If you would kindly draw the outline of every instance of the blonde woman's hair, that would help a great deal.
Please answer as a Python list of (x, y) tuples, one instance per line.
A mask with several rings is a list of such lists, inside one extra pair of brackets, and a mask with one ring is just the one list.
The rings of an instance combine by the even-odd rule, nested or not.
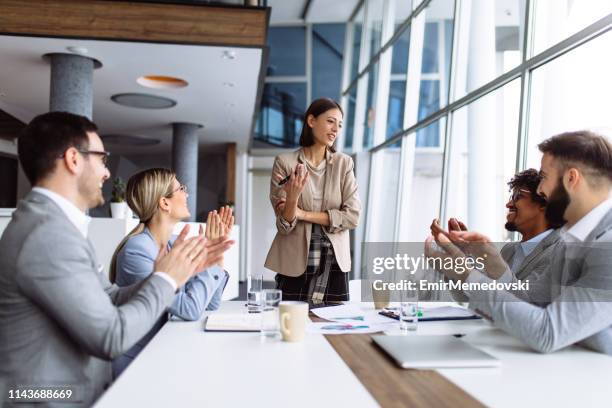
[(159, 200), (163, 197), (172, 198), (173, 190), (173, 181), (176, 177), (175, 173), (169, 169), (161, 168), (152, 168), (135, 174), (128, 180), (126, 188), (126, 200), (128, 205), (139, 218), (140, 222), (120, 243), (114, 253), (111, 260), (109, 278), (112, 283), (116, 282), (117, 264), (117, 256), (129, 239), (133, 236), (142, 233), (147, 225), (159, 209)]

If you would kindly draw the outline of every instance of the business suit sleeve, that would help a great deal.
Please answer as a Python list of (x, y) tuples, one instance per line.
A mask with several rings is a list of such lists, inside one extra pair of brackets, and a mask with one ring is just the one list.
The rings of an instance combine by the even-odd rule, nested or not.
[[(491, 318), (494, 324), (514, 336), (520, 339), (532, 348), (540, 352), (552, 352), (575, 343), (586, 340), (612, 325), (612, 278), (609, 273), (610, 257), (609, 250), (601, 249), (597, 255), (592, 251), (586, 258), (583, 275), (574, 283), (561, 289), (560, 295), (545, 307), (535, 305), (522, 301), (510, 293), (502, 291), (467, 291), (470, 301), (470, 308), (478, 311)], [(489, 278), (480, 275), (470, 281), (489, 282)], [(612, 352), (612, 344), (604, 344), (605, 349), (597, 351)]]
[[(220, 299), (224, 286), (225, 272), (219, 266), (214, 266), (203, 271), (190, 279), (181, 289), (177, 294), (169, 310), (171, 314), (185, 320), (195, 320), (199, 319), (204, 310), (215, 310), (213, 309), (208, 309), (211, 304), (218, 308), (220, 303)], [(219, 288), (221, 288), (221, 293), (217, 293)]]
[(297, 217), (293, 220), (288, 221), (284, 219), (281, 212), (278, 207), (282, 200), (286, 200), (286, 193), (282, 186), (278, 186), (278, 180), (276, 179), (277, 175), (283, 178), (287, 176), (290, 173), (291, 169), (288, 170), (284, 167), (280, 158), (276, 157), (274, 162), (272, 174), (270, 182), (270, 193), (269, 197), (271, 202), (272, 208), (276, 217), (276, 225), (278, 233), (285, 235), (289, 234), (294, 229), (297, 224)]
[(340, 188), (342, 189), (342, 203), (340, 209), (331, 209), (327, 210), (330, 222), (329, 226), (324, 227), (325, 231), (329, 233), (336, 233), (348, 229), (355, 229), (358, 223), (361, 209), (361, 203), (358, 194), (358, 190), (354, 172), (354, 164), (352, 158), (347, 157), (349, 162), (346, 169)]
[(68, 332), (71, 338), (93, 356), (109, 360), (121, 355), (147, 333), (174, 298), (173, 288), (159, 276), (152, 276), (131, 296), (130, 300), (118, 307), (113, 304), (103, 285), (83, 239), (69, 234), (57, 232), (61, 229), (37, 228), (25, 241), (17, 259), (18, 276), (17, 283), (22, 293), (37, 304), (63, 328)]

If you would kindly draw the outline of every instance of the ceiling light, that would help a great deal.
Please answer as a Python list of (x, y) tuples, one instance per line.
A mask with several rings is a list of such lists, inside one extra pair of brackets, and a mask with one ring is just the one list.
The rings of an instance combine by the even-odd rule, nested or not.
[(227, 82), (223, 82), (223, 85), (227, 87), (233, 87), (236, 85), (232, 82), (231, 82), (225, 81)]
[(177, 102), (169, 98), (146, 94), (136, 93), (126, 93), (122, 94), (117, 94), (110, 97), (114, 102), (124, 106), (146, 109), (167, 109), (176, 106)]
[(188, 82), (180, 78), (172, 77), (168, 76), (152, 75), (148, 75), (146, 76), (142, 76), (137, 79), (137, 83), (145, 87), (157, 89), (171, 89), (182, 88), (188, 86)]
[(222, 53), (222, 58), (232, 60), (236, 58), (236, 52), (232, 50), (224, 50)]
[(69, 46), (65, 48), (69, 51), (69, 52), (77, 54), (86, 54), (88, 53), (88, 49), (84, 47), (80, 46)]

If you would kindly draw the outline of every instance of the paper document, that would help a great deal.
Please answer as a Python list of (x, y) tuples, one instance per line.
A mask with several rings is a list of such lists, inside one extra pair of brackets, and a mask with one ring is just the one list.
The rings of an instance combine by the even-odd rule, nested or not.
[(307, 327), (307, 332), (313, 334), (322, 334), (326, 335), (333, 334), (357, 334), (382, 332), (392, 327), (388, 324), (374, 324), (352, 323), (328, 322), (311, 322)]
[(261, 325), (261, 313), (235, 313), (231, 314), (227, 313), (215, 313), (207, 316), (204, 328), (205, 331), (243, 331), (256, 332), (260, 331)]
[(333, 322), (353, 324), (359, 324), (372, 325), (389, 323), (393, 322), (390, 318), (379, 315), (375, 309), (365, 310), (354, 304), (346, 304), (342, 305), (313, 309), (310, 311), (319, 317)]

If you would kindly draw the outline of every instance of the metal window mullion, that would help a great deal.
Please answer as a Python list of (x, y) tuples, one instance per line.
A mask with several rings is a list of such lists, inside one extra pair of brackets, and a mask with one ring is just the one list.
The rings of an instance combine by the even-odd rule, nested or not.
[(268, 76), (265, 80), (266, 83), (288, 83), (305, 82), (309, 79), (305, 76)]
[[(448, 181), (450, 170), (450, 166), (452, 147), (453, 111), (449, 111), (446, 117), (445, 129), (443, 161), (441, 184), (441, 189), (439, 215), (441, 221), (446, 219), (448, 193)], [(455, 67), (457, 63), (457, 59), (459, 54), (459, 44), (460, 38), (459, 31), (462, 25), (461, 16), (462, 0), (455, 0), (454, 8), (452, 46), (451, 51), (448, 84), (448, 95), (447, 104), (455, 98), (456, 90), (456, 84), (457, 80)]]
[[(346, 23), (345, 40), (344, 56), (343, 60), (342, 79), (340, 92), (341, 98), (340, 102), (345, 116), (345, 122), (348, 119), (349, 100), (350, 95), (346, 94), (342, 94), (342, 91), (350, 81), (350, 71), (353, 55), (353, 47), (352, 47), (354, 32), (354, 23), (350, 21)], [(345, 123), (344, 128), (345, 130), (341, 132), (337, 142), (337, 150), (341, 152), (345, 150), (345, 140), (346, 130), (349, 126)], [(351, 145), (346, 151), (349, 152), (353, 150)]]
[[(355, 121), (353, 129), (353, 152), (357, 152), (363, 150), (363, 140), (365, 120), (365, 109), (367, 101), (368, 81), (363, 78), (359, 78), (359, 82), (357, 84), (357, 91), (355, 109)], [(370, 50), (369, 43), (370, 37), (368, 27), (368, 16), (369, 0), (364, 1), (364, 10), (362, 26), (359, 64), (358, 67), (366, 65)]]
[[(528, 133), (528, 125), (530, 109), (531, 81), (531, 70), (525, 67), (521, 75), (521, 84), (519, 108), (519, 121), (517, 133), (517, 141), (516, 164), (515, 169), (517, 172), (525, 168), (527, 159)], [(524, 66), (532, 50), (533, 44), (535, 14), (535, 1), (528, 0), (525, 8), (524, 27), (524, 34), (522, 48), (522, 61)]]
[(307, 82), (306, 99), (306, 106), (309, 106), (312, 100), (312, 65), (313, 53), (312, 46), (313, 48), (312, 33), (312, 24), (308, 23), (305, 28), (306, 32), (305, 51), (306, 49), (306, 78)]
[[(377, 81), (374, 85), (377, 89), (375, 101), (373, 101), (375, 108), (375, 116), (373, 137), (372, 144), (375, 145), (385, 140), (388, 110), (390, 79), (392, 52), (389, 51), (382, 55), (379, 61)], [(395, 11), (395, 0), (384, 0), (383, 19), (383, 23), (381, 29), (381, 37), (384, 39), (391, 35), (393, 28), (393, 22)]]

